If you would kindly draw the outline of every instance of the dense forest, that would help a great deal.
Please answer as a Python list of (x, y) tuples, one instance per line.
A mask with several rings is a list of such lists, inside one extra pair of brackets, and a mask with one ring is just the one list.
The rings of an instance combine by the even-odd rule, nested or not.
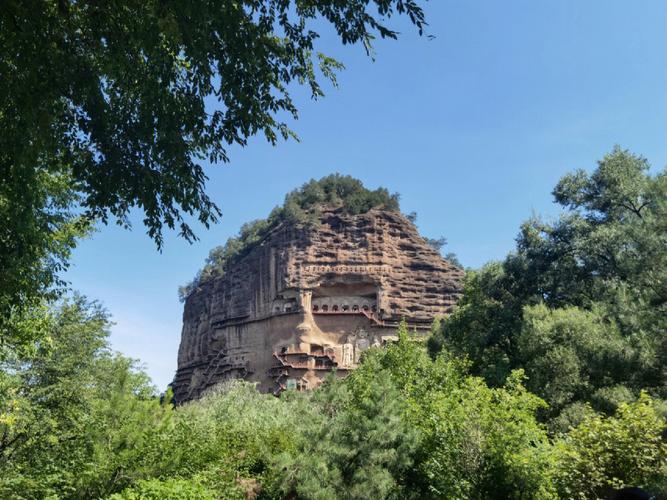
[[(109, 349), (110, 316), (100, 305), (76, 294), (30, 308), (11, 323), (16, 342), (3, 342), (0, 363), (0, 497), (15, 498), (213, 499), (248, 498), (606, 498), (617, 487), (640, 486), (658, 497), (667, 495), (667, 171), (651, 174), (647, 160), (616, 147), (591, 172), (577, 171), (563, 178), (552, 192), (564, 211), (558, 220), (529, 219), (520, 229), (515, 250), (503, 260), (467, 272), (464, 298), (451, 316), (436, 321), (427, 343), (415, 339), (403, 323), (398, 341), (385, 349), (371, 348), (364, 356), (360, 368), (343, 380), (332, 377), (318, 389), (307, 393), (287, 391), (278, 398), (260, 393), (244, 381), (217, 386), (200, 400), (174, 408), (169, 393), (160, 394), (133, 361)], [(302, 188), (286, 198), (302, 208), (308, 205)], [(398, 201), (382, 189), (372, 204)], [(317, 190), (316, 202), (332, 195)]]

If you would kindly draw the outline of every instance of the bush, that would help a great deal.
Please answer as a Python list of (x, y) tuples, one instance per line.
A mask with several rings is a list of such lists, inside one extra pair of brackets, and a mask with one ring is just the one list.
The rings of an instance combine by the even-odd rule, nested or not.
[(191, 480), (177, 479), (169, 479), (162, 481), (154, 479), (139, 482), (136, 486), (126, 489), (120, 493), (111, 495), (108, 499), (111, 500), (214, 500), (221, 497), (218, 494)]
[(524, 308), (522, 329), (518, 339), (517, 357), (523, 361), (528, 379), (528, 388), (543, 398), (550, 404), (549, 416), (555, 417), (567, 406), (578, 401), (595, 402), (597, 410), (615, 410), (615, 402), (634, 400), (631, 390), (617, 383), (630, 379), (634, 353), (632, 346), (620, 333), (614, 322), (607, 319), (598, 310), (588, 311), (575, 307), (550, 309), (543, 304)]
[(627, 486), (642, 487), (656, 495), (667, 495), (667, 445), (662, 436), (667, 428), (665, 421), (655, 410), (653, 400), (643, 392), (636, 402), (620, 404), (614, 416), (606, 417), (591, 412), (557, 444), (558, 470), (556, 476), (558, 491), (562, 497), (587, 499), (606, 497), (611, 490)]

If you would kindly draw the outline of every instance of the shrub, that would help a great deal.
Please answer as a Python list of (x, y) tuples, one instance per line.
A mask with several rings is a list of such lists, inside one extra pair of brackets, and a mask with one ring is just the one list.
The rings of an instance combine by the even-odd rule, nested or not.
[(635, 403), (620, 403), (615, 416), (607, 417), (591, 412), (557, 444), (558, 468), (556, 476), (559, 493), (563, 497), (587, 499), (604, 497), (613, 489), (628, 486), (642, 487), (657, 495), (665, 495), (667, 491), (667, 445), (662, 436), (667, 428), (665, 420), (659, 416), (655, 409), (653, 400), (643, 392)]

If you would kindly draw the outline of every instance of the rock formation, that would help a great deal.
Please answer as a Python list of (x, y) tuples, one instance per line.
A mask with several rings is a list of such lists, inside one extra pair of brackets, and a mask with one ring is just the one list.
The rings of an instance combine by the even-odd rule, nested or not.
[(428, 330), (433, 318), (450, 313), (461, 293), (463, 271), (449, 263), (420, 236), (412, 223), (399, 212), (374, 209), (359, 215), (347, 215), (341, 209), (321, 207), (319, 225), (281, 223), (222, 275), (202, 283), (186, 298), (177, 373), (172, 384), (175, 400), (180, 403), (200, 396), (205, 389), (225, 379), (242, 378), (257, 382), (259, 390), (277, 393), (283, 390), (313, 388), (333, 369), (342, 376), (355, 367), (363, 350), (395, 339), (398, 322), (404, 317), (411, 329)]

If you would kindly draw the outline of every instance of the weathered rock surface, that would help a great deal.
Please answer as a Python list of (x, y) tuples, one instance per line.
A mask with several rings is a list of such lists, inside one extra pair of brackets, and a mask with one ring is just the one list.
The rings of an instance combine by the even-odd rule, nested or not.
[(257, 382), (260, 390), (278, 392), (287, 388), (313, 388), (334, 367), (340, 376), (354, 368), (362, 350), (395, 338), (395, 328), (403, 316), (410, 326), (425, 331), (435, 317), (449, 314), (461, 294), (463, 271), (449, 263), (420, 236), (412, 223), (400, 213), (374, 209), (362, 215), (347, 215), (333, 208), (322, 209), (319, 225), (312, 227), (295, 224), (281, 224), (230, 268), (225, 275), (205, 282), (186, 299), (177, 373), (172, 385), (176, 402), (183, 402), (197, 397), (208, 387), (228, 378), (243, 378)]

